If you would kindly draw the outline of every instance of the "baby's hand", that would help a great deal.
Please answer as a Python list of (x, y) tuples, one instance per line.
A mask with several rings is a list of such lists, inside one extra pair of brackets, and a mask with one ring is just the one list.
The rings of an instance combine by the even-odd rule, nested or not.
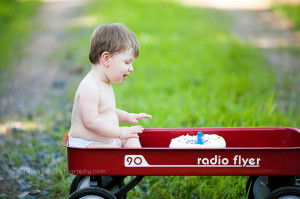
[(135, 113), (128, 113), (126, 117), (126, 122), (130, 124), (138, 124), (138, 121), (143, 118), (152, 118), (152, 116), (145, 113), (133, 114)]
[(120, 127), (121, 131), (121, 133), (119, 138), (123, 140), (125, 140), (131, 138), (139, 138), (138, 133), (142, 133), (144, 129), (144, 128), (141, 127), (143, 126), (133, 126), (131, 127)]

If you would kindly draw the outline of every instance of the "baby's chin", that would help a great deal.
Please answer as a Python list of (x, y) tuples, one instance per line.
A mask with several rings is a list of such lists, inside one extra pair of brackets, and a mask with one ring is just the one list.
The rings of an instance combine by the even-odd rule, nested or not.
[(120, 84), (125, 80), (127, 76), (123, 75), (123, 76), (118, 78), (114, 78), (110, 79), (110, 82), (116, 84)]
[(120, 84), (125, 80), (114, 80), (109, 82), (112, 82), (110, 83), (116, 84)]

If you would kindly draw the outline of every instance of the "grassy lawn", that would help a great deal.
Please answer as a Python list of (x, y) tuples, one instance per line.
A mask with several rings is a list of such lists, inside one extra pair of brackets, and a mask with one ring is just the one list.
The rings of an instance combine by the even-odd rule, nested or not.
[[(145, 120), (140, 123), (146, 128), (171, 127), (205, 127), (256, 126), (284, 126), (299, 127), (300, 117), (293, 105), (280, 108), (277, 90), (276, 73), (262, 56), (259, 49), (242, 43), (234, 38), (229, 32), (231, 19), (217, 11), (207, 9), (191, 8), (184, 7), (172, 1), (143, 1), (133, 0), (127, 1), (103, 0), (101, 1), (92, 1), (84, 17), (86, 21), (85, 26), (74, 27), (71, 31), (70, 43), (62, 58), (70, 61), (69, 68), (80, 68), (84, 71), (82, 77), (90, 70), (90, 65), (87, 59), (90, 35), (94, 27), (103, 22), (111, 23), (121, 22), (135, 32), (140, 44), (140, 56), (134, 63), (135, 71), (123, 84), (114, 86), (118, 109), (119, 108), (132, 112), (146, 112), (153, 116), (153, 120)], [(246, 177), (224, 176), (207, 176), (189, 177), (177, 176), (175, 177), (148, 177), (142, 181), (138, 187), (129, 193), (129, 198), (196, 198), (201, 195), (201, 198), (246, 198), (245, 187)], [(69, 95), (72, 102), (76, 86), (73, 87)], [(287, 89), (295, 85), (291, 82), (287, 81), (285, 85)]]
[[(231, 19), (226, 15), (214, 10), (184, 7), (170, 0), (103, 0), (99, 1), (89, 1), (90, 5), (83, 11), (81, 26), (70, 28), (67, 46), (55, 55), (58, 59), (62, 59), (66, 70), (75, 71), (83, 71), (68, 94), (68, 104), (72, 103), (75, 91), (80, 80), (89, 71), (91, 66), (88, 60), (89, 42), (92, 31), (99, 23), (106, 22), (110, 23), (121, 22), (135, 32), (140, 44), (140, 56), (134, 63), (135, 70), (129, 78), (120, 85), (114, 85), (115, 94), (118, 108), (131, 112), (145, 112), (151, 114), (153, 119), (140, 121), (144, 128), (190, 127), (281, 126), (299, 127), (300, 117), (298, 113), (297, 104), (289, 103), (283, 107), (280, 100), (276, 73), (262, 56), (259, 49), (239, 41), (230, 34)], [(45, 124), (47, 130), (35, 131), (29, 131), (23, 134), (19, 134), (13, 139), (20, 140), (16, 146), (4, 147), (0, 150), (4, 152), (2, 157), (9, 165), (22, 166), (25, 157), (30, 159), (31, 167), (43, 173), (27, 175), (24, 178), (33, 189), (48, 190), (47, 198), (67, 198), (70, 184), (74, 177), (66, 171), (67, 167), (66, 150), (60, 145), (63, 135), (68, 131), (70, 123), (70, 110), (58, 110), (49, 115)], [(142, 182), (128, 194), (128, 198), (207, 198), (246, 198), (245, 186), (247, 177), (239, 176), (174, 176), (155, 176), (144, 178)], [(296, 83), (288, 79), (284, 83), (284, 89), (292, 90)], [(24, 3), (29, 1), (17, 1)]]
[(32, 27), (31, 18), (37, 9), (39, 5), (39, 0), (26, 0), (22, 1), (16, 0), (0, 0), (0, 28), (1, 26), (0, 35), (0, 83), (0, 91), (6, 86), (6, 82), (9, 78), (13, 71), (12, 65), (16, 64), (23, 52), (23, 47), (28, 38), (30, 31)]
[[(117, 106), (122, 109), (134, 112), (147, 112), (153, 115), (153, 119), (143, 122), (144, 127), (181, 127), (204, 126), (297, 126), (300, 121), (295, 109), (281, 110), (277, 107), (276, 90), (276, 76), (273, 70), (262, 57), (259, 50), (251, 46), (238, 42), (228, 31), (230, 22), (229, 18), (213, 10), (190, 8), (186, 8), (170, 1), (150, 1), (142, 2), (133, 0), (124, 2), (112, 1), (106, 1), (94, 2), (91, 9), (87, 11), (86, 19), (91, 21), (86, 26), (74, 28), (71, 40), (76, 42), (71, 43), (65, 53), (64, 59), (72, 60), (74, 67), (82, 67), (86, 74), (90, 67), (87, 57), (90, 34), (95, 26), (102, 22), (122, 22), (136, 33), (140, 44), (141, 51), (140, 56), (134, 63), (135, 71), (127, 81), (120, 85), (114, 85), (117, 101)], [(70, 100), (73, 100), (74, 92), (76, 88), (75, 86), (70, 95)], [(288, 81), (286, 87), (293, 86)]]

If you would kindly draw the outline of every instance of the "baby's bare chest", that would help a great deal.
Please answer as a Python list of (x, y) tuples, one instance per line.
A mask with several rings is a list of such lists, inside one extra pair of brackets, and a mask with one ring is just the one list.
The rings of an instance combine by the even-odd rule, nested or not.
[(115, 113), (116, 109), (116, 104), (114, 92), (112, 88), (103, 88), (102, 90), (101, 88), (101, 93), (99, 102), (98, 107), (98, 112), (101, 114), (109, 113), (111, 112)]

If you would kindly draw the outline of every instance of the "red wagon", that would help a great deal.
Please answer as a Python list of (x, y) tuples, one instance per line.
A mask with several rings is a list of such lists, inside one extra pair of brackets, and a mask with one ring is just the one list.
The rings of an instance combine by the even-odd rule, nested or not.
[[(248, 198), (278, 198), (288, 196), (296, 198), (300, 198), (300, 187), (296, 176), (300, 174), (300, 129), (281, 127), (253, 127), (231, 128), (226, 128), (173, 128), (145, 129), (144, 133), (140, 134), (140, 141), (143, 148), (111, 148), (87, 149), (71, 147), (67, 146), (66, 143), (68, 138), (66, 133), (62, 144), (67, 147), (68, 159), (68, 171), (72, 174), (77, 175), (71, 185), (69, 198), (86, 198), (89, 196), (96, 198), (119, 198), (126, 197), (126, 193), (139, 183), (144, 176), (189, 175), (220, 175), (251, 176), (247, 182)], [(182, 135), (195, 135), (200, 131), (206, 134), (216, 134), (222, 136), (226, 142), (226, 148), (194, 149), (171, 149), (168, 147), (172, 139)], [(136, 176), (134, 179), (125, 185), (122, 180), (127, 176)]]

